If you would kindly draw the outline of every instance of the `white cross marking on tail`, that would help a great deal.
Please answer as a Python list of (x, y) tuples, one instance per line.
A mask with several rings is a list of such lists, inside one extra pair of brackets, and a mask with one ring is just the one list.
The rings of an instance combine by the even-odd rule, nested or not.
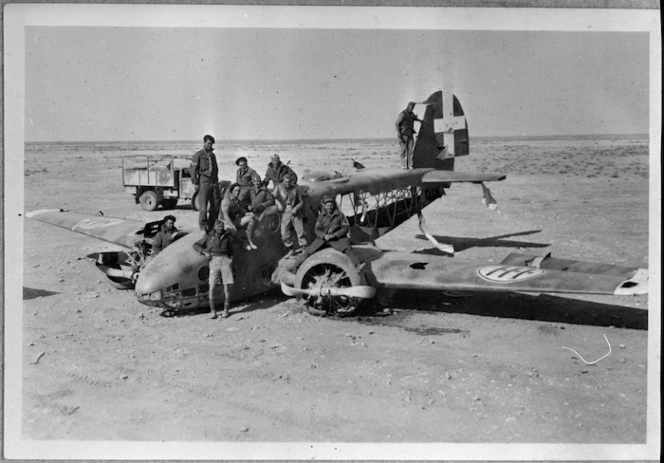
[(439, 119), (434, 119), (434, 133), (443, 133), (444, 142), (448, 156), (445, 157), (452, 157), (455, 155), (455, 151), (454, 147), (455, 143), (454, 130), (464, 129), (466, 126), (466, 120), (465, 116), (454, 116), (453, 109), (453, 94), (449, 92), (443, 92), (442, 97), (443, 118)]

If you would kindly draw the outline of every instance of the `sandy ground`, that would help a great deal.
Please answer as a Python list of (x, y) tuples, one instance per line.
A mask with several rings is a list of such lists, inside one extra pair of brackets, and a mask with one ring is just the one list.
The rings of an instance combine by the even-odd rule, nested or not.
[[(85, 255), (115, 246), (26, 219), (24, 225), (23, 354), (23, 438), (36, 440), (245, 441), (512, 443), (646, 443), (647, 336), (647, 296), (564, 299), (518, 295), (487, 296), (397, 293), (389, 312), (341, 320), (309, 316), (300, 305), (276, 292), (234, 306), (230, 319), (213, 321), (201, 312), (165, 320), (156, 310), (140, 305), (131, 292), (112, 290)], [(429, 232), (458, 249), (455, 258), (497, 262), (511, 252), (517, 251), (625, 265), (648, 267), (648, 154), (646, 141), (557, 141), (476, 143), (471, 157), (458, 160), (458, 169), (507, 172), (508, 180), (490, 185), (501, 213), (483, 207), (479, 185), (459, 185), (425, 211)], [(40, 146), (25, 152), (25, 210), (57, 207), (149, 221), (161, 218), (163, 211), (145, 212), (121, 189), (120, 150)], [(393, 145), (377, 142), (365, 144), (218, 146), (222, 172), (231, 173), (235, 156), (243, 153), (262, 174), (270, 153), (278, 151), (300, 171), (317, 167), (347, 169), (350, 157), (370, 165), (397, 164)], [(430, 247), (412, 219), (382, 241), (381, 246), (414, 250)], [(183, 202), (175, 211), (179, 226), (196, 226), (196, 213)], [(612, 345), (612, 354), (594, 365), (587, 365), (563, 346), (577, 350), (587, 360), (596, 360), (608, 351), (605, 334)]]

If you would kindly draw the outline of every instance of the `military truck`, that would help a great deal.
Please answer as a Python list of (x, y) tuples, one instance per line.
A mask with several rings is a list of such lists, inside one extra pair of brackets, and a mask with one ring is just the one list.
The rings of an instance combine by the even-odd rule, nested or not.
[(193, 208), (197, 211), (197, 193), (188, 169), (190, 162), (189, 157), (179, 157), (175, 155), (131, 155), (122, 157), (122, 179), (125, 192), (133, 195), (137, 204), (147, 211), (155, 211), (160, 204), (166, 210), (175, 208), (180, 200), (189, 200)]

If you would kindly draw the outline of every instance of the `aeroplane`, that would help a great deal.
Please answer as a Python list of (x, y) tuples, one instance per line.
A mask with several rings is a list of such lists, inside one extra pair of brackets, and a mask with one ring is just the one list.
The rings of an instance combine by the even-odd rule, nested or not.
[[(438, 243), (424, 230), (423, 209), (442, 196), (452, 183), (467, 182), (481, 184), (487, 204), (494, 201), (484, 182), (505, 180), (506, 176), (498, 173), (479, 173), (455, 171), (455, 158), (469, 154), (468, 124), (459, 100), (451, 92), (436, 91), (418, 105), (425, 108), (414, 149), (412, 169), (388, 168), (367, 168), (354, 160), (352, 172), (308, 176), (298, 187), (303, 195), (305, 231), (309, 242), (313, 239), (313, 230), (323, 196), (333, 195), (349, 220), (351, 244), (363, 265), (356, 267), (347, 256), (329, 247), (308, 256), (304, 253), (288, 256), (281, 239), (279, 214), (264, 214), (254, 229), (253, 241), (260, 250), (252, 251), (237, 247), (233, 261), (235, 283), (232, 288), (232, 302), (267, 292), (279, 285), (286, 295), (303, 296), (312, 313), (330, 315), (349, 313), (364, 299), (389, 297), (395, 289), (514, 292), (532, 294), (550, 293), (641, 294), (648, 292), (648, 272), (644, 269), (512, 253), (498, 264), (466, 261), (445, 256), (382, 250), (372, 241), (419, 214), (421, 231), (445, 254), (454, 254), (451, 246)], [(103, 216), (91, 217), (73, 212), (52, 209), (29, 212), (28, 217), (126, 247), (128, 251), (107, 252), (98, 254), (97, 266), (115, 287), (134, 290), (140, 303), (161, 308), (170, 315), (180, 310), (208, 307), (208, 260), (193, 249), (193, 243), (202, 237), (202, 231), (182, 231), (179, 239), (148, 261), (149, 238), (159, 224)], [(216, 300), (222, 301), (224, 296), (221, 290)]]

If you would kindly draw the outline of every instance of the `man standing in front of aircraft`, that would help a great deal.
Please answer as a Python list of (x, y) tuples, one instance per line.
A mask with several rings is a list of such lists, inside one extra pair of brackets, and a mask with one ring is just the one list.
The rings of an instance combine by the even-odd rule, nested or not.
[(192, 180), (198, 192), (199, 222), (199, 226), (201, 230), (208, 230), (208, 225), (212, 225), (218, 214), (219, 207), (221, 202), (221, 196), (218, 181), (218, 164), (213, 150), (214, 138), (210, 135), (204, 135), (204, 148), (193, 155), (191, 165), (189, 169)]
[(414, 102), (409, 102), (405, 110), (400, 112), (395, 124), (401, 151), (400, 150), (401, 168), (404, 169), (408, 169), (413, 168), (413, 160), (412, 158), (414, 146), (414, 135), (416, 132), (414, 128), (414, 122), (417, 121), (422, 122), (413, 111), (415, 104)]
[(229, 315), (230, 301), (230, 288), (234, 281), (232, 269), (232, 248), (231, 243), (233, 239), (231, 234), (226, 231), (223, 221), (217, 220), (214, 225), (214, 228), (210, 231), (200, 240), (193, 244), (195, 250), (210, 259), (209, 268), (209, 299), (211, 318), (214, 319), (218, 318), (216, 307), (217, 299), (216, 301), (215, 289), (219, 284), (223, 284), (224, 294), (224, 307), (221, 317), (226, 319)]
[(299, 246), (304, 248), (307, 244), (304, 232), (304, 228), (303, 219), (301, 215), (301, 210), (304, 204), (299, 191), (296, 186), (292, 184), (291, 174), (287, 173), (282, 177), (282, 183), (275, 188), (274, 193), (275, 202), (279, 211), (282, 212), (281, 227), (281, 232), (282, 240), (285, 246), (289, 251), (289, 255), (293, 253), (293, 249), (294, 245), (291, 234), (294, 228), (297, 237)]

